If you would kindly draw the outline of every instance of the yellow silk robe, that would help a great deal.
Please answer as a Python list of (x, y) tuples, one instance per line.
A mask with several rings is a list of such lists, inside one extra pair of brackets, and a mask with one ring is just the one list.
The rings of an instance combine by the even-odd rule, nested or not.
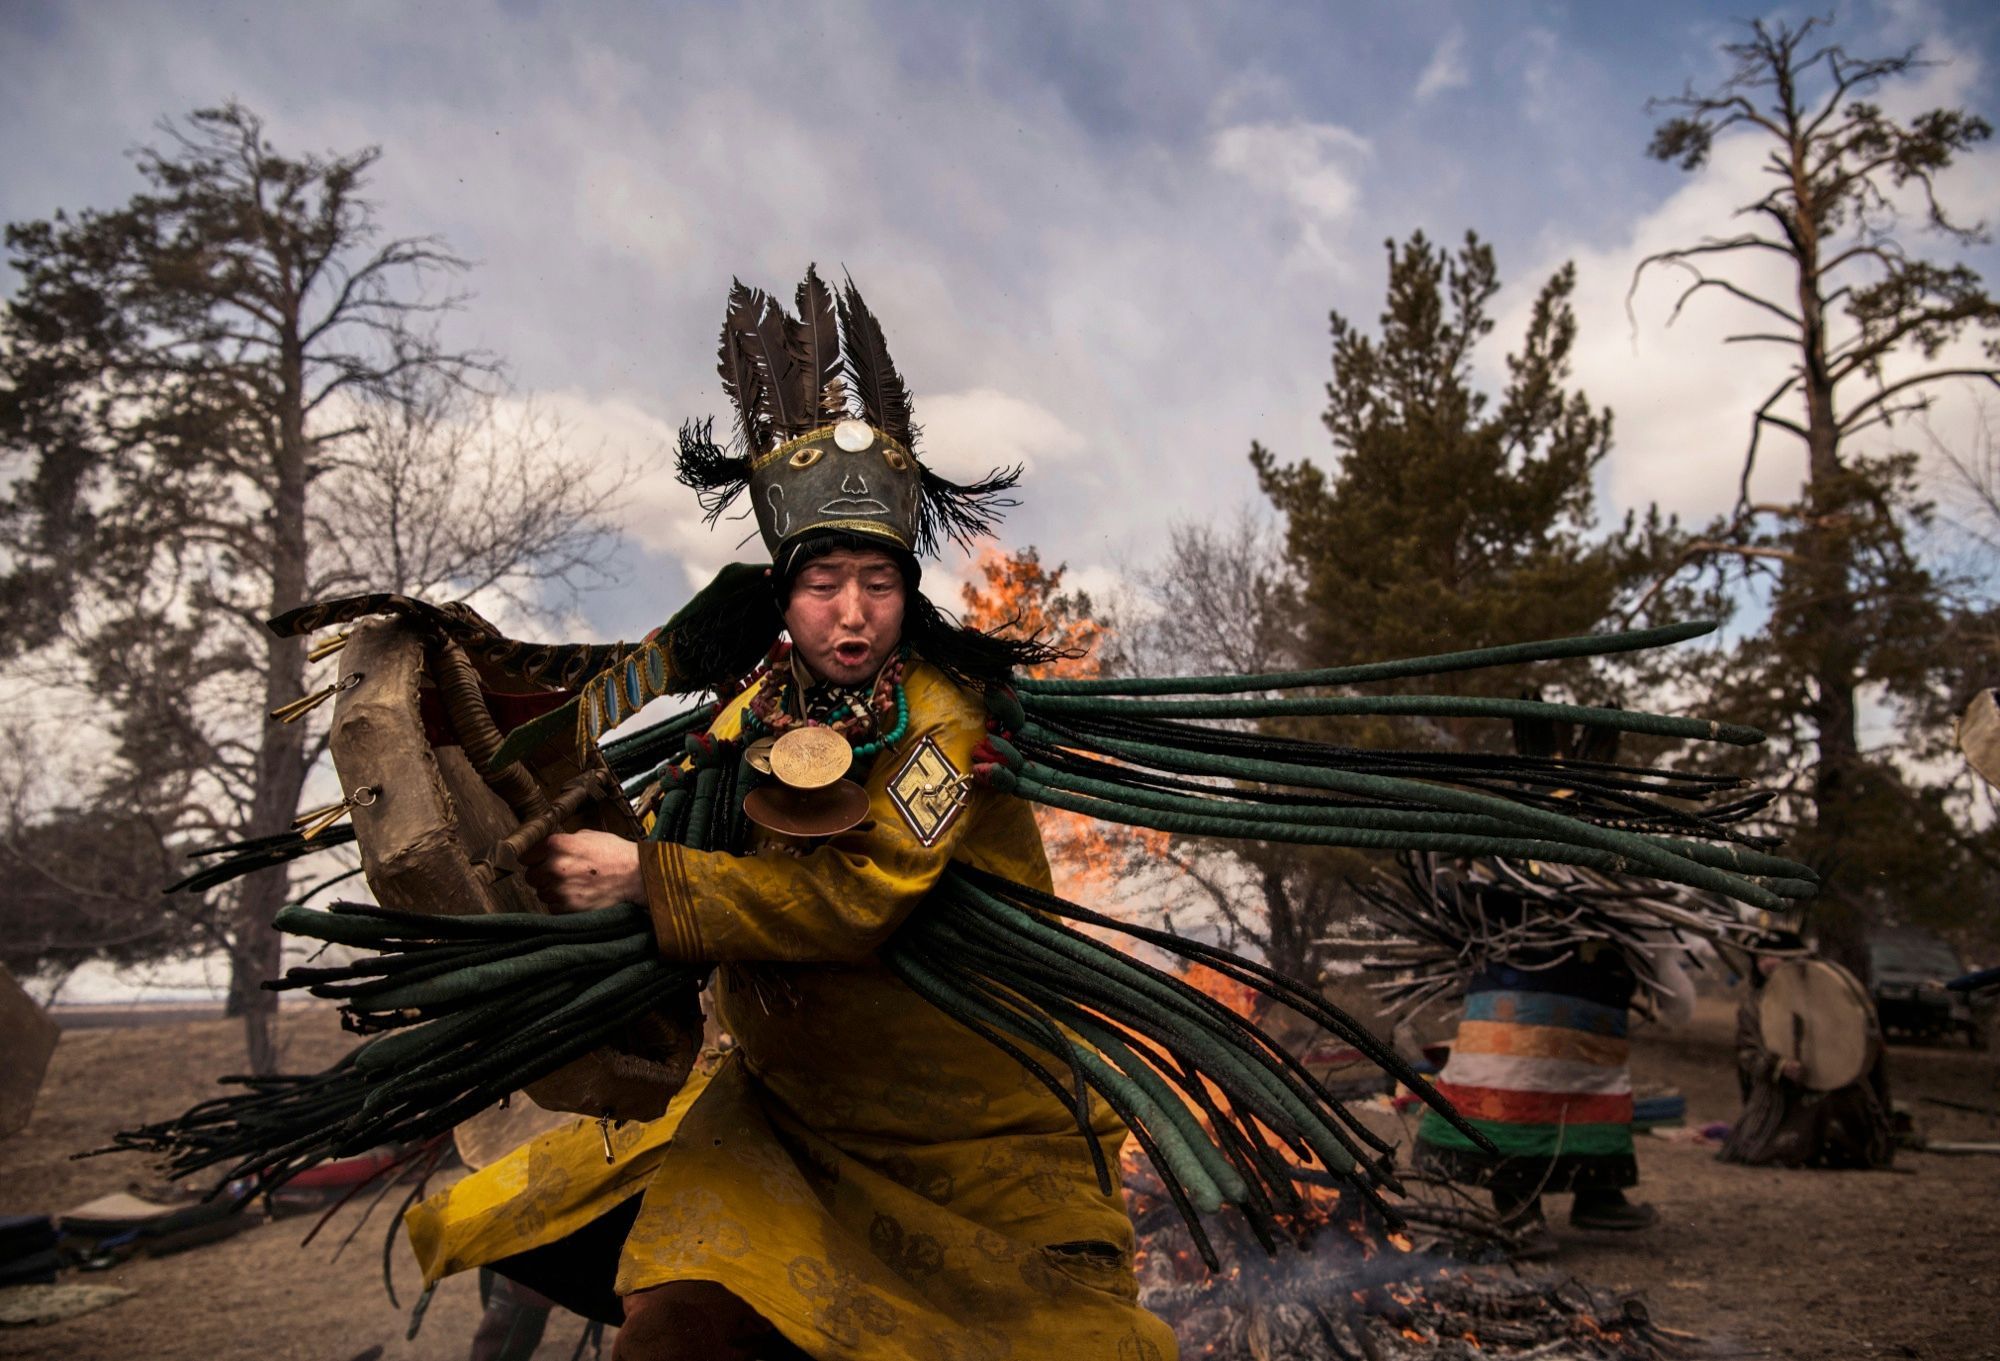
[[(722, 1283), (814, 1357), (847, 1361), (983, 1361), (1061, 1357), (1068, 1361), (1169, 1361), (1178, 1354), (1170, 1329), (1138, 1307), (1131, 1263), (1134, 1234), (1119, 1191), (1102, 1194), (1071, 1114), (1019, 1064), (906, 989), (873, 955), (953, 858), (1046, 889), (1050, 873), (1030, 808), (1018, 798), (974, 788), (964, 809), (926, 845), (887, 792), (892, 778), (927, 737), (961, 774), (984, 733), (984, 705), (928, 665), (912, 664), (906, 682), (910, 727), (894, 749), (877, 754), (867, 781), (871, 814), (860, 826), (798, 855), (774, 844), (742, 857), (645, 842), (640, 857), (657, 936), (669, 958), (717, 961), (716, 1006), (738, 1049), (713, 1073), (692, 1079), (659, 1121), (619, 1128), (609, 1164), (595, 1123), (582, 1121), (541, 1137), (411, 1210), (406, 1224), (427, 1282), (557, 1241), (637, 1194), (644, 1197), (619, 1261), (619, 1294), (687, 1278)], [(1126, 1131), (1099, 1101), (1095, 1131), (1113, 1170)], [(710, 729), (721, 738), (738, 734), (746, 693)]]

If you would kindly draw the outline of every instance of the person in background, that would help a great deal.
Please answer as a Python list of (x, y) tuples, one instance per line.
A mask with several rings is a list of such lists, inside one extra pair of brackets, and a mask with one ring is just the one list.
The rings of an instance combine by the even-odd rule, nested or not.
[(1419, 1169), (1488, 1191), (1502, 1220), (1515, 1232), (1517, 1258), (1546, 1258), (1559, 1251), (1541, 1202), (1545, 1193), (1572, 1193), (1571, 1225), (1578, 1228), (1622, 1232), (1645, 1230), (1658, 1219), (1655, 1210), (1624, 1195), (1639, 1180), (1633, 1142), (1628, 1027), (1636, 976), (1618, 950), (1585, 948), (1556, 963), (1528, 961), (1491, 966), (1469, 981), (1463, 1017), (1436, 1086), (1500, 1151), (1489, 1155), (1429, 1111), (1420, 1123), (1415, 1156)]
[(1718, 1156), (1720, 1161), (1755, 1166), (1873, 1168), (1890, 1166), (1893, 1156), (1893, 1135), (1882, 1046), (1877, 1042), (1873, 1062), (1863, 1079), (1831, 1091), (1815, 1091), (1803, 1085), (1800, 1063), (1775, 1053), (1765, 1043), (1759, 1010), (1764, 985), (1786, 956), (1774, 951), (1798, 951), (1805, 943), (1795, 934), (1772, 938), (1772, 952), (1755, 955), (1749, 973), (1749, 986), (1739, 1007), (1736, 1034), (1737, 1067), (1743, 1110)]

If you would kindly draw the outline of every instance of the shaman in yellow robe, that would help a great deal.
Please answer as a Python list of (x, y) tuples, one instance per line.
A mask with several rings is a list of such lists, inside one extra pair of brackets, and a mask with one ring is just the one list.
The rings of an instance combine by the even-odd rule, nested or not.
[[(543, 1136), (411, 1210), (406, 1223), (427, 1281), (558, 1242), (638, 1195), (643, 1197), (619, 1258), (615, 1289), (620, 1295), (677, 1280), (713, 1280), (736, 1294), (813, 1357), (839, 1361), (1170, 1360), (1177, 1354), (1171, 1331), (1136, 1305), (1132, 1228), (1119, 1191), (1100, 1193), (1087, 1148), (1068, 1110), (1012, 1059), (908, 990), (874, 955), (952, 859), (1047, 889), (1049, 869), (1030, 808), (1016, 798), (976, 788), (948, 823), (905, 815), (889, 786), (927, 741), (961, 774), (985, 732), (983, 704), (928, 665), (913, 662), (905, 682), (911, 721), (902, 742), (876, 756), (867, 779), (871, 815), (860, 826), (798, 855), (771, 843), (744, 857), (646, 842), (640, 858), (657, 937), (669, 958), (716, 961), (715, 1006), (738, 1047), (715, 1072), (692, 1079), (660, 1120), (617, 1130), (610, 1163), (596, 1123), (581, 1121)], [(1113, 1168), (1126, 1132), (1102, 1102), (1094, 1103), (1096, 1136)], [(738, 734), (747, 693), (722, 712), (710, 732), (725, 739)]]

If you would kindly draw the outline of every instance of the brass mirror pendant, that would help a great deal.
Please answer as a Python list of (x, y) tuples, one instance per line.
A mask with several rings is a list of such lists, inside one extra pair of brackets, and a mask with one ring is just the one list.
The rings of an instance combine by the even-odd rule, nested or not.
[(854, 759), (849, 740), (828, 726), (796, 727), (777, 738), (766, 750), (756, 750), (763, 743), (753, 744), (752, 766), (761, 770), (767, 766), (777, 783), (760, 786), (744, 798), (745, 815), (764, 828), (788, 837), (815, 838), (831, 836), (850, 829), (866, 818), (870, 802), (866, 790), (845, 777)]

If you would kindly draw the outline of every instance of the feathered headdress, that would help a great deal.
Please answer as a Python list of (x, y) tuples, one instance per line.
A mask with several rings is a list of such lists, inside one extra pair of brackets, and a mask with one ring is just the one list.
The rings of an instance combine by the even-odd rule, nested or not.
[(934, 555), (947, 539), (968, 548), (1013, 501), (1004, 495), (1018, 483), (1020, 467), (995, 469), (977, 483), (957, 484), (925, 467), (914, 452), (919, 435), (908, 390), (890, 355), (880, 325), (849, 278), (837, 295), (810, 266), (796, 293), (797, 317), (761, 290), (733, 281), (720, 340), (718, 371), (738, 417), (734, 452), (715, 442), (712, 421), (688, 422), (680, 432), (677, 471), (681, 481), (696, 490), (711, 523), (748, 489), (761, 534), (775, 560), (784, 544), (814, 530), (835, 529), (886, 539), (919, 556)]

